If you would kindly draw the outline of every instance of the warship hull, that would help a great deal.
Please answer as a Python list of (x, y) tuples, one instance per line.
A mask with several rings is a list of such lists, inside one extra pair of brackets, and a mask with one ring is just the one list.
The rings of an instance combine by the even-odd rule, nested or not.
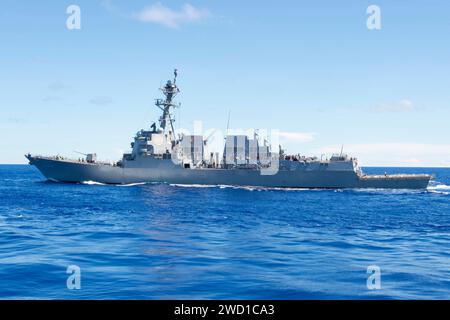
[(27, 155), (30, 164), (36, 166), (46, 178), (53, 181), (79, 183), (91, 181), (106, 184), (160, 183), (196, 185), (220, 185), (286, 188), (322, 188), (331, 189), (352, 188), (423, 189), (427, 187), (432, 176), (423, 174), (371, 175), (362, 174), (356, 158), (350, 158), (341, 151), (340, 155), (334, 154), (330, 159), (320, 160), (315, 157), (288, 154), (278, 145), (272, 146), (270, 142), (273, 137), (263, 137), (255, 130), (252, 137), (245, 135), (228, 135), (228, 128), (222, 155), (207, 148), (212, 134), (205, 138), (202, 134), (191, 135), (174, 132), (174, 118), (170, 111), (181, 106), (174, 103), (174, 98), (180, 91), (177, 85), (177, 69), (175, 69), (173, 81), (169, 80), (161, 89), (164, 99), (156, 99), (155, 106), (163, 112), (159, 120), (159, 129), (154, 121), (149, 129), (137, 131), (131, 144), (131, 153), (124, 153), (121, 160), (115, 164), (97, 162), (97, 155), (93, 153), (83, 154), (86, 158), (81, 158), (77, 161), (64, 158)]
[(138, 161), (131, 161), (120, 166), (101, 163), (89, 163), (27, 155), (30, 164), (35, 166), (49, 180), (61, 182), (79, 183), (90, 181), (106, 184), (162, 183), (177, 184), (252, 186), (286, 188), (323, 188), (330, 189), (353, 188), (413, 189), (426, 189), (432, 176), (423, 174), (373, 175), (366, 175), (350, 170), (341, 170), (320, 165), (314, 166), (302, 165), (286, 170), (280, 169), (275, 174), (269, 175), (261, 174), (261, 170), (236, 168), (229, 169), (221, 168), (186, 168), (176, 164), (169, 159), (144, 158)]

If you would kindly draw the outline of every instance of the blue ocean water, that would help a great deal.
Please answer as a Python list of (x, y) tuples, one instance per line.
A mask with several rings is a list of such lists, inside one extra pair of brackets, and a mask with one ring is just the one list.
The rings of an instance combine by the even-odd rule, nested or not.
[[(114, 186), (86, 184), (63, 184), (46, 182), (37, 170), (30, 166), (4, 166), (0, 167), (0, 299), (107, 299), (203, 299), (348, 299), (450, 299), (450, 169), (420, 169), (366, 168), (365, 172), (419, 172), (436, 174), (435, 179), (427, 191), (347, 190), (282, 190), (251, 188), (176, 186), (157, 184)], [(81, 289), (69, 290), (65, 282), (69, 276), (66, 272), (68, 265), (80, 266), (81, 273)], [(371, 265), (379, 266), (381, 271), (381, 290), (367, 289), (367, 268)]]

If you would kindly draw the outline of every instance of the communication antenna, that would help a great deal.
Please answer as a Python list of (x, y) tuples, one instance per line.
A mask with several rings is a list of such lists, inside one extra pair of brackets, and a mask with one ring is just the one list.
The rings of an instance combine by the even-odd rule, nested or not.
[(226, 131), (226, 135), (228, 135), (230, 120), (230, 118), (231, 110), (228, 111), (227, 127)]

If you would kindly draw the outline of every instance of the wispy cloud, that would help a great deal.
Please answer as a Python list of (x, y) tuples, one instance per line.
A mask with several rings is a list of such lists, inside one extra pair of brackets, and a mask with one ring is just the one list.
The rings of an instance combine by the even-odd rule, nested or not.
[(296, 153), (301, 150), (304, 150), (304, 144), (313, 141), (315, 138), (315, 133), (307, 132), (284, 131), (279, 131), (279, 142), (283, 149), (289, 153)]
[(8, 124), (9, 123), (18, 124), (22, 124), (27, 122), (28, 121), (24, 118), (18, 117), (11, 117), (7, 119)]
[(163, 5), (159, 2), (145, 8), (139, 12), (134, 15), (136, 19), (143, 22), (160, 24), (172, 28), (178, 28), (181, 24), (197, 22), (206, 18), (210, 16), (210, 12), (206, 9), (202, 8), (197, 8), (190, 4), (184, 4), (179, 11), (174, 10), (167, 7)]
[(61, 101), (62, 99), (61, 97), (52, 95), (48, 95), (46, 96), (41, 100), (44, 102), (52, 102)]
[(105, 106), (110, 104), (113, 102), (111, 97), (105, 96), (96, 96), (98, 97), (94, 97), (89, 100), (90, 103), (96, 105), (101, 106)]
[(63, 82), (59, 81), (56, 81), (49, 84), (48, 89), (55, 92), (64, 90), (68, 88)]
[(403, 99), (397, 102), (387, 103), (380, 104), (370, 109), (373, 111), (382, 113), (383, 112), (410, 112), (415, 110), (416, 108), (412, 101), (411, 101), (407, 99)]

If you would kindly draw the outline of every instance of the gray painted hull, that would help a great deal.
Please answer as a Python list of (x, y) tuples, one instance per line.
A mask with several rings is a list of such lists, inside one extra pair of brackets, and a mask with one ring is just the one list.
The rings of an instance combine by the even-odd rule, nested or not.
[(238, 186), (251, 186), (293, 188), (375, 188), (398, 189), (422, 189), (427, 188), (431, 175), (388, 175), (384, 176), (359, 175), (355, 172), (350, 170), (334, 170), (321, 166), (312, 167), (308, 166), (295, 168), (295, 170), (279, 170), (275, 175), (261, 175), (260, 171), (248, 169), (221, 169), (209, 168), (187, 169), (175, 164), (170, 160), (165, 160), (150, 158), (132, 161), (121, 166), (115, 166), (98, 163), (90, 163), (60, 160), (41, 157), (27, 156), (31, 164), (37, 167), (42, 174), (48, 179), (63, 182), (80, 182), (93, 181), (108, 184), (127, 184), (147, 182), (155, 182), (175, 184), (231, 185)]

